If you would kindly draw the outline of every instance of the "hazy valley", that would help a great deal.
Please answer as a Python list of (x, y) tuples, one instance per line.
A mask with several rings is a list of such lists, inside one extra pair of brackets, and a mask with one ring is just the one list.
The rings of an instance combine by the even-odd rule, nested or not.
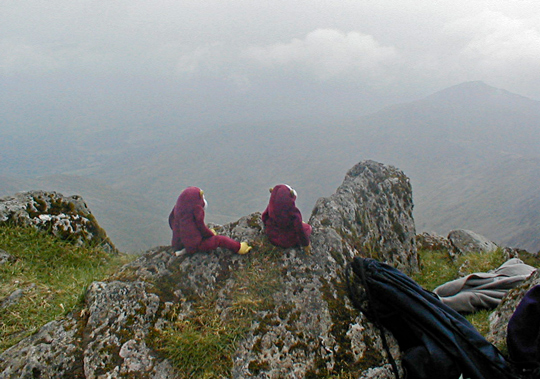
[(299, 194), (298, 203), (307, 221), (317, 198), (330, 195), (343, 179), (344, 173), (358, 161), (370, 159), (398, 167), (411, 179), (415, 207), (414, 214), (417, 232), (432, 231), (445, 235), (453, 228), (471, 229), (503, 245), (524, 248), (532, 252), (540, 250), (540, 202), (538, 195), (540, 180), (540, 103), (479, 82), (468, 82), (439, 92), (419, 101), (393, 106), (372, 114), (354, 119), (321, 120), (317, 123), (293, 121), (273, 121), (268, 123), (233, 125), (187, 131), (179, 125), (177, 130), (165, 130), (159, 126), (103, 128), (99, 131), (76, 127), (53, 132), (45, 130), (33, 134), (2, 132), (0, 168), (0, 196), (23, 190), (41, 189), (82, 195), (112, 239), (123, 250), (135, 251), (169, 243), (168, 214), (181, 190), (192, 184), (204, 189), (208, 199), (207, 221), (225, 223), (255, 211), (262, 211), (268, 200), (268, 187), (284, 182), (296, 188)]

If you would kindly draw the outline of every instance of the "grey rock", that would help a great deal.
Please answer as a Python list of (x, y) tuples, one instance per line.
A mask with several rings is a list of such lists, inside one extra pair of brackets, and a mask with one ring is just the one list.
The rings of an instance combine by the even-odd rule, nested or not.
[(8, 307), (13, 304), (18, 302), (22, 297), (24, 293), (24, 290), (20, 289), (18, 289), (13, 292), (6, 298), (1, 301), (0, 305), (0, 309), (2, 309)]
[(540, 272), (537, 270), (521, 285), (509, 291), (495, 310), (490, 316), (490, 328), (486, 339), (500, 349), (504, 351), (506, 346), (506, 339), (508, 323), (515, 310), (527, 292), (533, 287), (540, 284)]
[(502, 250), (503, 253), (506, 261), (507, 260), (514, 258), (519, 258), (521, 254), (525, 255), (530, 254), (529, 252), (523, 249), (517, 248), (507, 247), (503, 247)]
[(15, 261), (16, 259), (12, 255), (1, 249), (0, 250), (0, 265), (10, 263)]
[(81, 197), (76, 195), (68, 197), (56, 192), (34, 191), (28, 191), (0, 198), (0, 224), (7, 223), (24, 226), (33, 226), (39, 229), (44, 230), (64, 239), (68, 239), (78, 244), (100, 244), (110, 252), (116, 252), (116, 248), (99, 225)]
[(141, 282), (96, 282), (91, 285), (86, 295), (85, 306), (81, 311), (71, 314), (63, 320), (55, 321), (44, 326), (39, 332), (0, 354), (0, 378), (32, 378), (36, 377), (51, 378), (122, 378), (140, 375), (147, 378), (175, 378), (172, 367), (162, 360), (156, 360), (146, 344), (145, 339), (158, 318), (160, 301), (156, 295), (146, 291), (148, 284)]
[(0, 309), (3, 309), (17, 303), (24, 295), (32, 290), (35, 286), (35, 284), (30, 284), (29, 286), (24, 289), (20, 289), (20, 288), (14, 291), (0, 302)]
[(449, 239), (443, 236), (439, 235), (435, 233), (424, 232), (416, 236), (416, 244), (418, 249), (426, 250), (431, 251), (447, 251), (451, 254), (455, 250)]
[(318, 200), (313, 211), (310, 221), (311, 225), (319, 225), (331, 227), (341, 235), (356, 255), (369, 256), (389, 264), (409, 274), (418, 270), (418, 261), (415, 240), (416, 233), (412, 213), (413, 209), (412, 190), (409, 179), (404, 173), (392, 166), (388, 166), (372, 161), (364, 161), (354, 166), (347, 174), (342, 184), (332, 196)]
[(448, 238), (458, 253), (464, 254), (474, 252), (489, 252), (497, 250), (498, 246), (494, 243), (486, 238), (472, 231), (460, 229), (461, 230), (454, 230), (449, 233)]
[[(345, 270), (347, 263), (359, 254), (373, 254), (407, 271), (417, 270), (411, 189), (408, 179), (397, 169), (368, 161), (351, 169), (335, 195), (318, 201), (310, 220), (313, 230), (310, 249), (283, 249), (272, 246), (264, 234), (260, 213), (254, 213), (228, 225), (213, 225), (217, 233), (250, 243), (254, 247), (249, 254), (241, 256), (222, 249), (207, 253), (175, 255), (169, 246), (157, 247), (146, 252), (139, 259), (124, 266), (107, 281), (93, 283), (88, 289), (81, 309), (58, 321), (46, 325), (37, 334), (22, 341), (0, 355), (0, 378), (32, 377), (32, 372), (51, 378), (120, 378), (127, 377), (164, 379), (179, 377), (174, 365), (160, 350), (161, 335), (172, 327), (202, 322), (205, 317), (216, 317), (226, 330), (243, 327), (231, 353), (230, 378), (281, 378), (328, 377), (346, 373), (356, 378), (387, 378), (392, 376), (387, 354), (383, 347), (380, 332), (362, 313), (353, 307), (348, 297)], [(396, 340), (387, 332), (391, 355), (400, 363), (400, 353)]]
[(0, 355), (0, 378), (4, 379), (11, 378), (85, 378), (80, 374), (82, 365), (81, 356), (80, 338), (77, 334), (79, 331), (77, 318), (70, 317), (65, 320), (51, 322), (42, 327), (37, 333), (25, 339), (18, 344), (7, 350)]

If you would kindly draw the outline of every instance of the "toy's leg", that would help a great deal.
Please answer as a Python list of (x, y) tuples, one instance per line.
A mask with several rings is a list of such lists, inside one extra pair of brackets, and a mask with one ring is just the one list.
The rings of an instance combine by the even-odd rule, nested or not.
[(171, 243), (172, 247), (175, 251), (181, 250), (184, 247), (178, 234), (174, 230), (172, 234), (172, 239)]
[(230, 238), (225, 236), (216, 235), (205, 239), (202, 241), (198, 248), (199, 251), (209, 251), (214, 250), (219, 247), (223, 247), (236, 253), (240, 250), (240, 242), (234, 240)]

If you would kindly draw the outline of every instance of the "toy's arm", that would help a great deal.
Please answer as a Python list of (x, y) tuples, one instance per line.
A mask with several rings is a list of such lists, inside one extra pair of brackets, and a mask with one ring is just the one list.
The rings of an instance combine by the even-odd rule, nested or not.
[(194, 213), (195, 223), (203, 238), (206, 238), (211, 237), (215, 235), (206, 225), (204, 221), (204, 215), (205, 217), (204, 209), (201, 207), (197, 207), (194, 209)]
[(173, 229), (174, 219), (174, 207), (170, 214), (168, 219), (170, 228)]
[(302, 246), (308, 246), (310, 243), (309, 237), (307, 236), (304, 228), (303, 225), (302, 217), (300, 211), (296, 210), (294, 213), (294, 220), (293, 220), (295, 232), (298, 237), (299, 241)]
[(268, 207), (262, 214), (261, 219), (262, 217), (263, 224), (267, 225), (266, 224), (266, 220), (267, 221), (269, 216), (268, 215)]

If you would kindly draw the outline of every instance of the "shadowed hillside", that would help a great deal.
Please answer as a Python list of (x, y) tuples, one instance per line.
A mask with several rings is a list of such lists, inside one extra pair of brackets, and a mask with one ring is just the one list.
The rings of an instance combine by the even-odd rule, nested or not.
[[(329, 194), (342, 180), (342, 173), (357, 161), (368, 159), (386, 162), (403, 170), (412, 180), (416, 224), (419, 231), (433, 231), (444, 235), (454, 228), (465, 228), (477, 231), (498, 243), (527, 249), (533, 252), (540, 250), (539, 203), (535, 194), (540, 184), (540, 103), (479, 82), (469, 82), (444, 90), (418, 101), (394, 106), (365, 117), (353, 120), (322, 121), (318, 124), (297, 122), (270, 122), (266, 124), (236, 125), (187, 133), (159, 130), (158, 134), (137, 138), (141, 130), (115, 130), (113, 136), (118, 143), (116, 149), (106, 144), (106, 133), (98, 136), (90, 134), (73, 139), (85, 158), (71, 162), (72, 167), (61, 172), (107, 183), (110, 189), (135, 196), (137, 207), (152, 207), (145, 216), (136, 216), (140, 210), (117, 212), (118, 200), (112, 202), (95, 191), (84, 193), (82, 188), (73, 189), (73, 193), (83, 193), (96, 212), (100, 211), (92, 202), (92, 197), (102, 204), (105, 211), (100, 218), (115, 220), (107, 228), (119, 247), (131, 238), (129, 231), (114, 231), (115, 225), (127, 225), (126, 217), (155, 221), (156, 236), (164, 243), (168, 242), (167, 216), (178, 195), (185, 186), (195, 185), (204, 189), (209, 202), (207, 220), (223, 224), (246, 214), (264, 209), (268, 200), (268, 188), (279, 183), (286, 183), (296, 188), (299, 194), (298, 203), (304, 214), (309, 214), (318, 198)], [(155, 245), (157, 240), (153, 239), (140, 248)]]

